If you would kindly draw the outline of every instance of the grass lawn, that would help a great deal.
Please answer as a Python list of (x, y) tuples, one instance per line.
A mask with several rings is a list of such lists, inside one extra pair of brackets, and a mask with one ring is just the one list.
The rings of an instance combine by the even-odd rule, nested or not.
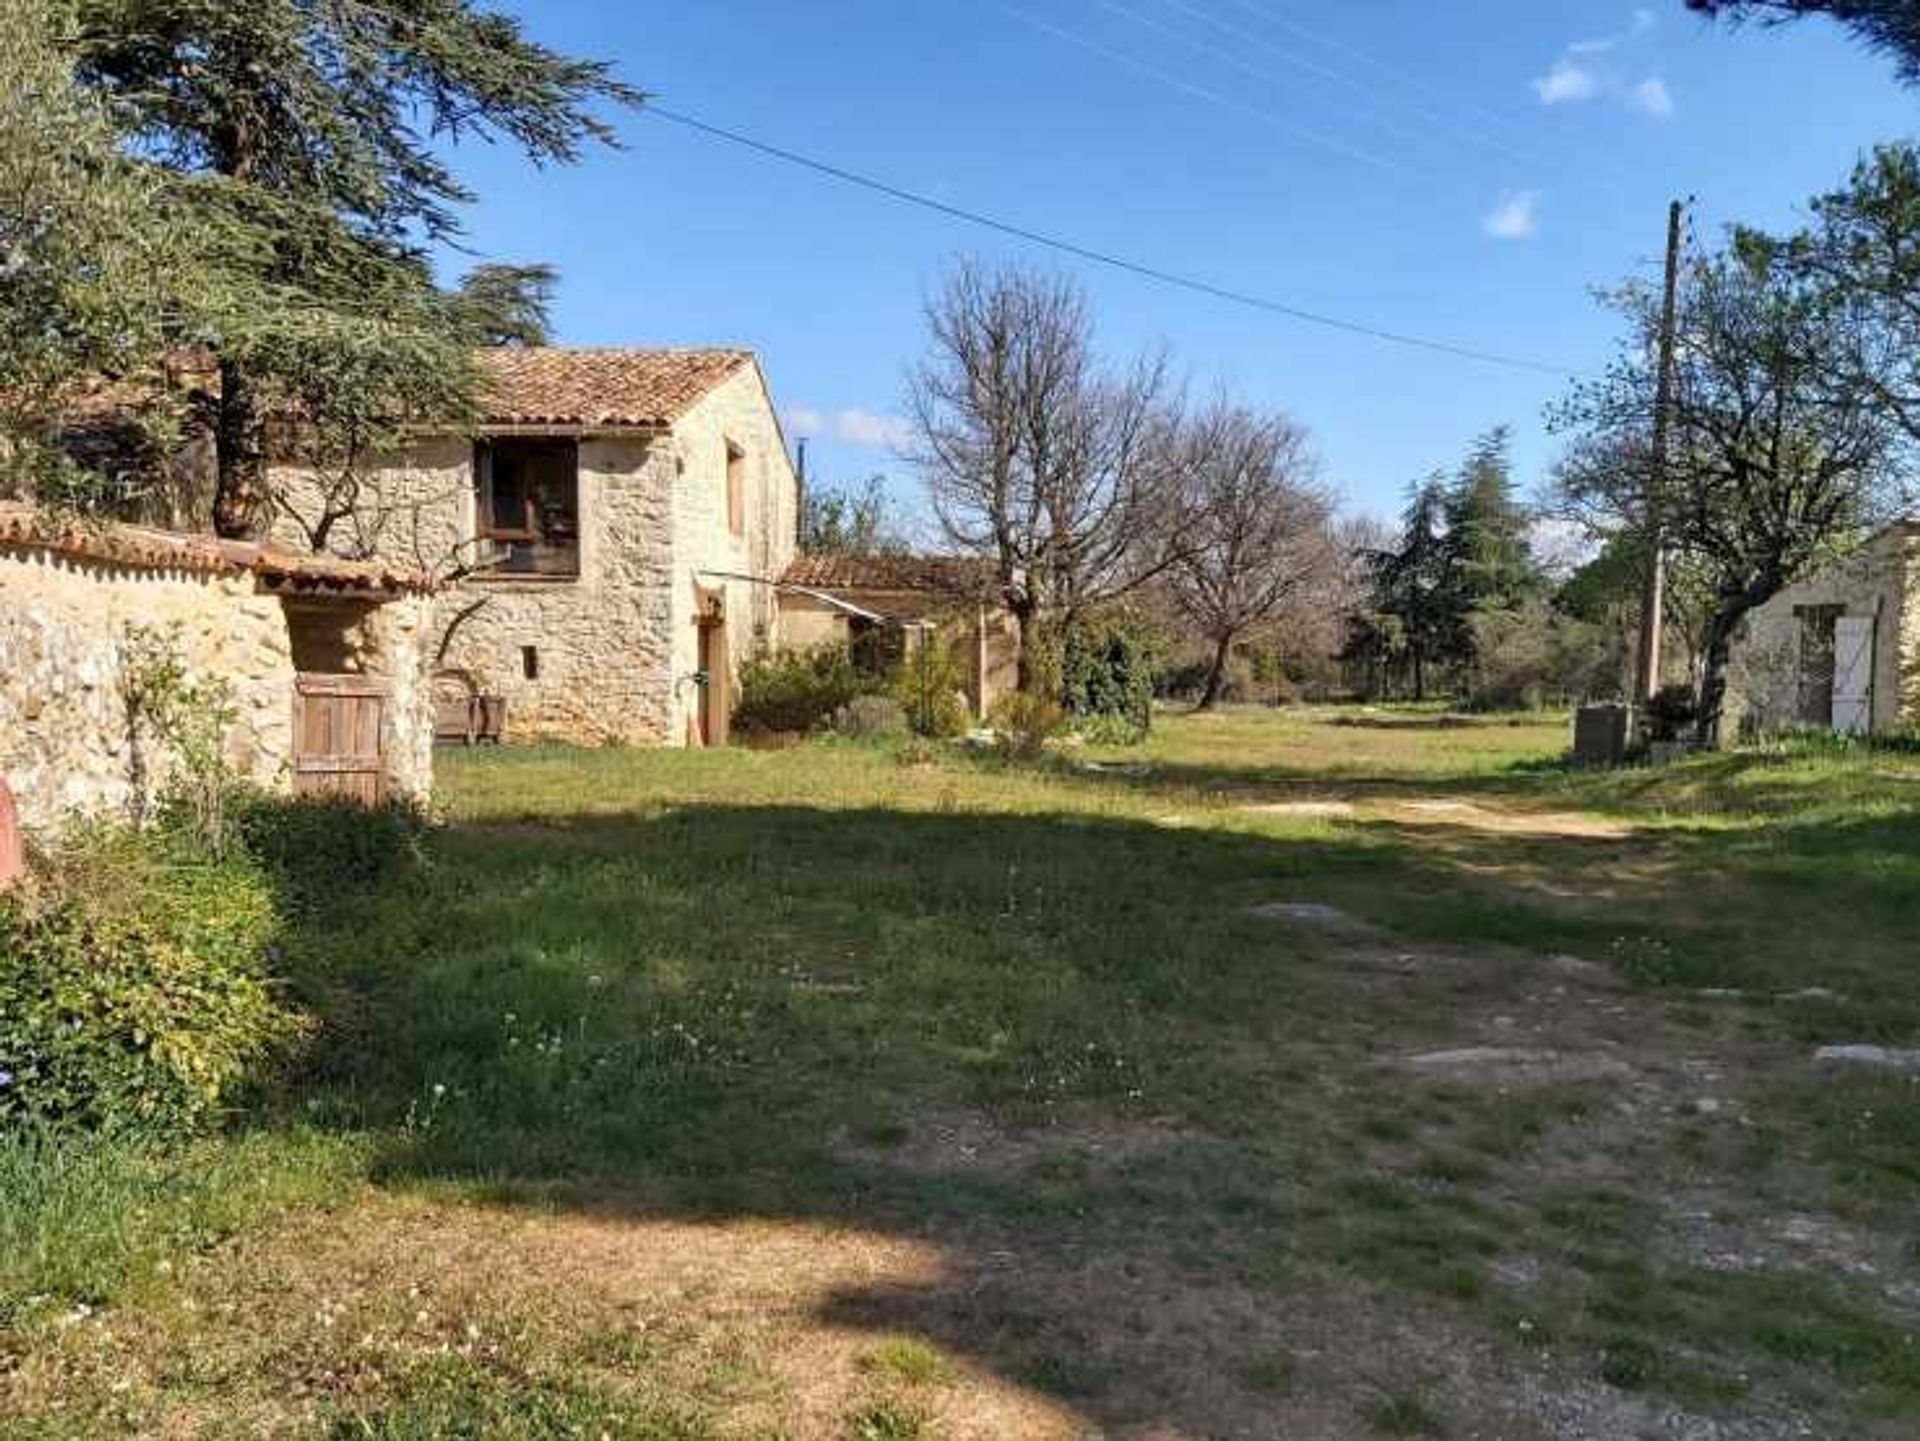
[(1814, 1065), (1821, 1042), (1916, 1043), (1920, 1028), (1920, 755), (1807, 745), (1603, 774), (1563, 769), (1563, 720), (1457, 722), (1429, 710), (1344, 708), (1166, 718), (1148, 746), (1026, 763), (820, 743), (785, 752), (503, 751), (444, 756), (445, 815), (418, 866), (291, 945), (282, 966), (325, 1023), (306, 1070), (223, 1137), (171, 1155), (124, 1143), (0, 1143), (0, 1434), (21, 1435), (768, 1437), (1914, 1436), (1920, 1429), (1920, 1082)]

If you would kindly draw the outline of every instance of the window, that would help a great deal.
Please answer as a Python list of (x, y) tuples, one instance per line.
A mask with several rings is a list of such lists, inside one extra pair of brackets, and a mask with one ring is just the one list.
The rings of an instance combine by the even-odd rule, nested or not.
[(480, 560), (488, 573), (502, 575), (578, 576), (579, 572), (579, 466), (577, 442), (557, 439), (495, 439), (478, 442), (474, 453), (476, 539), (480, 541)]
[(745, 532), (746, 452), (732, 442), (728, 442), (726, 448), (726, 474), (728, 521), (730, 531), (737, 536)]
[(524, 679), (537, 682), (540, 672), (540, 664), (537, 646), (521, 646), (521, 666)]

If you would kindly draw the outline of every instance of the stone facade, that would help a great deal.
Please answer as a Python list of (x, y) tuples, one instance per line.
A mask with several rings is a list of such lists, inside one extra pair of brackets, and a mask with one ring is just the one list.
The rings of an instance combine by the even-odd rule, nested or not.
[[(24, 826), (44, 832), (70, 816), (129, 811), (136, 799), (138, 771), (144, 766), (149, 788), (164, 784), (168, 758), (149, 743), (137, 748), (126, 699), (125, 645), (131, 626), (173, 634), (190, 679), (224, 681), (237, 715), (228, 739), (229, 757), (241, 774), (265, 789), (285, 791), (293, 783), (294, 683), (300, 671), (365, 672), (388, 681), (382, 766), (387, 794), (424, 799), (431, 787), (431, 698), (421, 664), (420, 640), (431, 613), (431, 597), (419, 592), (326, 594), (316, 587), (279, 593), (286, 569), (274, 569), (272, 581), (255, 570), (260, 548), (107, 527), (100, 534), (37, 538), (33, 522), (9, 511), (0, 534), (0, 769), (14, 792)], [(273, 564), (299, 570), (299, 558), (274, 558)]]
[(227, 677), (238, 713), (231, 756), (245, 774), (265, 787), (285, 787), (292, 753), (292, 691), (294, 672), (288, 629), (279, 600), (257, 593), (252, 576), (141, 569), (0, 546), (0, 772), (9, 777), (25, 828), (44, 831), (68, 815), (128, 809), (134, 798), (132, 741), (123, 689), (122, 645), (128, 626), (179, 627), (181, 654), (191, 674)]
[[(577, 441), (578, 574), (514, 574), (474, 563), (481, 554), (475, 441), (467, 438), (424, 438), (372, 476), (367, 506), (329, 538), (338, 547), (459, 577), (439, 598), (421, 638), (425, 668), (448, 697), (468, 686), (507, 699), (507, 738), (523, 742), (697, 744), (702, 740), (703, 656), (718, 711), (706, 738), (722, 741), (733, 675), (741, 661), (777, 644), (778, 613), (771, 582), (792, 557), (797, 529), (798, 486), (760, 367), (746, 356), (727, 374), (659, 423), (483, 423), (482, 437), (553, 437)], [(296, 518), (319, 510), (311, 477), (284, 466), (273, 477), (285, 507), (275, 537), (291, 544), (305, 539)], [(738, 530), (729, 511), (730, 465), (743, 482)]]
[(1920, 525), (1898, 525), (1881, 532), (1861, 548), (1791, 586), (1749, 614), (1736, 637), (1729, 673), (1728, 720), (1760, 732), (1790, 729), (1800, 724), (1799, 691), (1804, 610), (1811, 607), (1827, 607), (1846, 617), (1875, 617), (1871, 727), (1876, 733), (1920, 726)]

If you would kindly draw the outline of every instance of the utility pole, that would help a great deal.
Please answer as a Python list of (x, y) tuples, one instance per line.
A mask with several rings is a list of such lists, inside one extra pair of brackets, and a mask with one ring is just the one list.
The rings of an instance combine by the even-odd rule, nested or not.
[(1660, 687), (1665, 595), (1665, 527), (1661, 507), (1666, 478), (1669, 422), (1674, 376), (1679, 268), (1686, 203), (1676, 200), (1670, 204), (1665, 268), (1663, 305), (1658, 342), (1658, 360), (1645, 521), (1646, 562), (1636, 674), (1637, 700), (1650, 700)]

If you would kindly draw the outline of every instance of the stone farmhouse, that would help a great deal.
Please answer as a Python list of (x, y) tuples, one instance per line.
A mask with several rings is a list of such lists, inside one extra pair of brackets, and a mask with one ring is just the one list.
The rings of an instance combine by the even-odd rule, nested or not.
[(1920, 521), (1890, 525), (1858, 549), (1792, 585), (1748, 616), (1730, 657), (1729, 718), (1756, 732), (1812, 727), (1847, 734), (1881, 733), (1920, 727)]
[[(587, 349), (540, 347), (492, 350), (481, 356), (490, 378), (486, 410), (472, 433), (421, 436), (377, 469), (328, 543), (450, 578), (425, 639), (427, 662), (443, 703), (469, 692), (505, 698), (508, 739), (684, 745), (724, 744), (739, 662), (780, 642), (777, 582), (796, 554), (800, 490), (763, 371), (752, 352), (735, 349)], [(277, 466), (275, 538), (291, 544), (309, 540), (330, 499), (320, 476)]]

